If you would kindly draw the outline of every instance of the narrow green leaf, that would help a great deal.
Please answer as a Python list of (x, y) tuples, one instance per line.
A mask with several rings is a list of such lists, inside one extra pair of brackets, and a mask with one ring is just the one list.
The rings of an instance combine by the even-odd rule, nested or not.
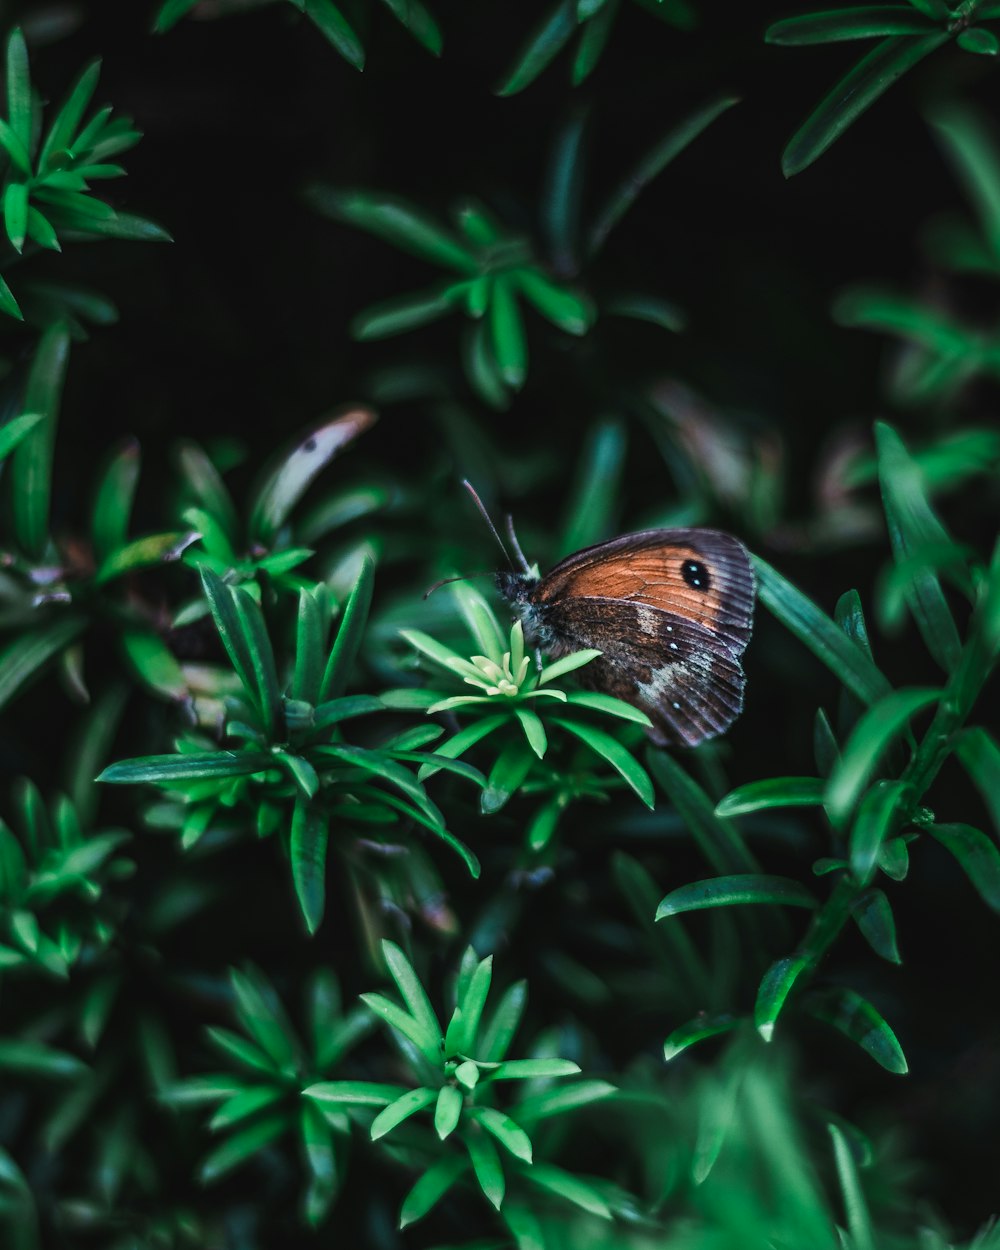
[(349, 680), (362, 642), (372, 597), (374, 582), (374, 563), (367, 557), (363, 560), (357, 580), (342, 611), (335, 640), (327, 662), (320, 688), (320, 702), (326, 702), (342, 696)]
[(220, 1106), (209, 1122), (209, 1131), (217, 1131), (228, 1128), (237, 1123), (250, 1117), (284, 1099), (286, 1091), (280, 1086), (255, 1086), (237, 1092)]
[(522, 980), (514, 983), (507, 988), (486, 1024), (482, 1029), (478, 1042), (477, 1055), (485, 1062), (498, 1062), (504, 1059), (522, 1018), (527, 998), (527, 983)]
[(467, 1169), (466, 1157), (453, 1155), (440, 1158), (427, 1169), (415, 1183), (404, 1199), (400, 1209), (399, 1228), (403, 1229), (427, 1215)]
[(198, 0), (166, 0), (161, 5), (154, 20), (153, 28), (154, 32), (160, 34), (164, 33), (177, 23), (194, 7)]
[(146, 629), (123, 629), (119, 637), (123, 653), (129, 666), (141, 682), (157, 695), (171, 700), (182, 701), (189, 696), (189, 688), (180, 663), (160, 635)]
[(909, 857), (906, 837), (895, 837), (883, 842), (880, 849), (877, 862), (880, 869), (893, 880), (900, 881), (906, 878), (909, 866)]
[(435, 1026), (432, 1030), (427, 1024), (417, 1020), (391, 1000), (380, 994), (374, 993), (367, 993), (360, 996), (362, 1001), (391, 1027), (410, 1040), (432, 1065), (439, 1066), (442, 1056), (442, 1041), (439, 1028)]
[(20, 28), (14, 27), (9, 35), (6, 52), (6, 76), (7, 116), (12, 129), (27, 149), (31, 143), (32, 110), (31, 87), (27, 46)]
[(409, 1092), (402, 1086), (381, 1083), (357, 1081), (331, 1081), (314, 1083), (301, 1091), (303, 1097), (312, 1099), (324, 1106), (336, 1107), (349, 1106), (369, 1106), (382, 1108), (392, 1104)]
[(543, 686), (585, 665), (603, 653), (597, 649), (589, 648), (573, 652), (559, 659), (544, 666), (539, 677), (539, 686)]
[(647, 715), (642, 710), (615, 697), (595, 691), (569, 691), (567, 701), (570, 705), (595, 709), (613, 717), (649, 727), (652, 723)]
[(5, 229), (9, 240), (15, 251), (20, 254), (22, 252), (27, 230), (28, 196), (28, 188), (26, 184), (18, 182), (9, 182), (4, 190), (3, 203)]
[[(597, 543), (613, 532), (620, 499), (628, 442), (626, 428), (621, 420), (612, 418), (599, 421), (588, 429), (577, 460), (572, 489), (565, 508), (565, 514), (559, 546), (560, 550), (575, 551)], [(572, 657), (565, 656), (550, 669)], [(551, 680), (543, 671), (542, 680)], [(584, 650), (576, 655), (589, 654)]]
[(541, 202), (542, 223), (547, 236), (547, 250), (551, 255), (555, 272), (571, 274), (577, 271), (577, 255), (584, 170), (583, 138), (586, 118), (582, 112), (575, 112), (558, 129), (549, 161)]
[(470, 1158), (475, 1176), (484, 1195), (494, 1208), (499, 1210), (502, 1204), (505, 1192), (505, 1178), (498, 1152), (491, 1139), (486, 1133), (480, 1131), (465, 1133), (464, 1142)]
[[(107, 237), (140, 242), (173, 242), (172, 236), (159, 224), (138, 215), (111, 211), (106, 217), (89, 215), (83, 220), (69, 220), (71, 214), (61, 213), (56, 223), (68, 232), (72, 231), (85, 237)], [(93, 205), (99, 203), (86, 197), (80, 197)], [(49, 193), (42, 197), (47, 200), (53, 199)]]
[(720, 97), (703, 106), (667, 132), (659, 142), (643, 156), (637, 164), (614, 190), (597, 213), (589, 234), (588, 250), (592, 257), (603, 247), (608, 236), (648, 184), (654, 179), (678, 156), (718, 117), (738, 102), (738, 97)]
[(823, 805), (825, 784), (821, 778), (807, 777), (779, 777), (748, 783), (732, 791), (715, 806), (715, 814), (720, 817), (732, 817), (766, 809), (798, 806), (814, 806)]
[(893, 691), (871, 706), (859, 720), (845, 746), (841, 759), (832, 772), (827, 787), (826, 803), (832, 820), (839, 826), (848, 817), (890, 743), (903, 731), (915, 715), (938, 701), (942, 693), (938, 690), (922, 688)]
[(51, 124), (40, 151), (38, 164), (41, 172), (47, 172), (52, 158), (63, 152), (70, 150), (84, 114), (93, 96), (99, 78), (101, 62), (97, 59), (90, 62), (80, 74)]
[(434, 288), (430, 292), (403, 295), (367, 308), (352, 319), (350, 332), (354, 338), (361, 341), (376, 340), (394, 336), (430, 323), (454, 312), (458, 304), (455, 286), (449, 285), (442, 288)]
[(461, 1117), (464, 1101), (462, 1092), (455, 1085), (445, 1085), (437, 1092), (434, 1119), (434, 1127), (439, 1139), (443, 1141), (457, 1128)]
[(298, 1071), (302, 1059), (299, 1045), (289, 1019), (270, 983), (255, 969), (249, 967), (243, 971), (233, 968), (229, 969), (229, 979), (234, 995), (234, 1009), (239, 1022), (245, 1030), (285, 1074)]
[(927, 832), (954, 857), (983, 901), (994, 911), (1000, 912), (1000, 852), (990, 838), (979, 830), (966, 824), (934, 824), (927, 827)]
[(470, 275), (478, 274), (480, 266), (475, 254), (449, 232), (444, 230), (406, 202), (377, 194), (359, 191), (338, 191), (328, 188), (314, 187), (308, 197), (314, 208), (325, 215), (362, 229), (424, 260)]
[(668, 894), (660, 903), (656, 913), (657, 920), (692, 910), (739, 904), (777, 904), (806, 907), (812, 909), (818, 907), (818, 900), (803, 886), (793, 879), (761, 874), (745, 874), (733, 876), (713, 878), (682, 886)]
[(851, 872), (859, 884), (867, 885), (872, 877), (883, 842), (892, 828), (895, 814), (909, 794), (909, 787), (901, 781), (889, 781), (883, 780), (875, 784), (862, 799), (850, 836), (849, 848)]
[(1000, 40), (990, 31), (981, 27), (972, 27), (960, 31), (956, 39), (957, 45), (964, 51), (980, 55), (997, 56), (1000, 51)]
[[(473, 721), (455, 734), (445, 742), (435, 747), (435, 756), (455, 759), (462, 755), (478, 742), (507, 722), (508, 718), (503, 713)], [(417, 779), (422, 782), (439, 770), (439, 764), (427, 763), (418, 770)]]
[(754, 1012), (755, 1026), (765, 1041), (770, 1041), (773, 1035), (774, 1026), (788, 996), (798, 977), (809, 964), (809, 960), (801, 955), (778, 959), (766, 972), (759, 985)]
[(462, 1021), (461, 1036), (454, 1049), (460, 1054), (479, 1054), (478, 1037), (480, 1023), (491, 984), (493, 956), (490, 956), (479, 962), (458, 1004)]
[(898, 964), (902, 962), (898, 948), (895, 923), (890, 903), (882, 890), (871, 889), (864, 892), (852, 906), (852, 915), (860, 931), (874, 951), (881, 957), (892, 963)]
[(948, 41), (951, 36), (946, 29), (923, 35), (893, 35), (882, 40), (838, 82), (789, 141), (782, 158), (782, 168), (786, 177), (791, 177), (809, 166), (900, 77), (927, 56)]
[[(28, 178), (32, 175), (32, 163), (30, 154), (27, 147), (11, 126), (4, 120), (0, 119), (0, 145), (7, 154), (13, 167)], [(27, 195), (27, 187), (22, 182), (21, 186), (23, 193)]]
[(303, 0), (302, 7), (306, 15), (315, 25), (341, 56), (358, 71), (364, 70), (365, 54), (364, 49), (357, 35), (338, 7), (330, 0)]
[(581, 1068), (574, 1061), (557, 1058), (544, 1058), (540, 1059), (508, 1060), (502, 1062), (487, 1075), (493, 1080), (552, 1078), (578, 1074)]
[(850, 1142), (838, 1125), (830, 1122), (827, 1127), (833, 1142), (836, 1165), (844, 1204), (852, 1247), (856, 1250), (877, 1250), (877, 1237), (870, 1218), (855, 1164)]
[(317, 1228), (326, 1218), (339, 1190), (341, 1179), (334, 1142), (334, 1127), (312, 1100), (304, 1100), (300, 1108), (298, 1128), (304, 1154), (311, 1176), (303, 1202), (305, 1219), (311, 1228)]
[(101, 585), (144, 568), (178, 560), (187, 548), (199, 539), (199, 535), (191, 532), (168, 531), (133, 540), (114, 550), (99, 565), (94, 577), (95, 583)]
[(243, 1081), (227, 1074), (188, 1077), (158, 1090), (157, 1101), (172, 1106), (200, 1105), (204, 1103), (220, 1102), (247, 1088)]
[(488, 1107), (474, 1107), (470, 1113), (471, 1118), (488, 1132), (515, 1157), (528, 1164), (532, 1164), (532, 1147), (530, 1139), (527, 1134), (511, 1117), (496, 1109)]
[(574, 0), (561, 0), (533, 34), (518, 56), (513, 66), (495, 90), (497, 95), (506, 96), (514, 94), (524, 89), (544, 70), (576, 31), (577, 21)]
[(240, 525), (235, 506), (228, 490), (213, 462), (195, 441), (185, 440), (177, 445), (176, 458), (184, 486), (199, 506), (211, 515), (222, 529), (230, 546), (236, 543), (239, 535)]
[(606, 314), (644, 321), (673, 333), (681, 333), (687, 326), (687, 316), (679, 306), (669, 300), (644, 294), (631, 293), (617, 296), (602, 305), (602, 311)]
[(514, 1109), (519, 1122), (534, 1122), (560, 1115), (605, 1099), (617, 1093), (617, 1088), (608, 1082), (597, 1080), (586, 1080), (547, 1089), (539, 1093), (531, 1094), (517, 1103)]
[(421, 45), (434, 56), (440, 56), (443, 49), (443, 37), (439, 26), (429, 10), (418, 0), (382, 0), (398, 19)]
[(833, 674), (867, 706), (888, 693), (891, 688), (886, 678), (864, 654), (825, 613), (761, 558), (754, 555), (753, 562), (757, 580), (758, 598)]
[(785, 45), (818, 44), (893, 35), (928, 34), (929, 22), (907, 5), (877, 4), (808, 14), (783, 20), (772, 24), (765, 33), (765, 41), (772, 44)]
[(289, 1126), (285, 1114), (276, 1114), (264, 1118), (235, 1133), (205, 1157), (199, 1170), (199, 1178), (203, 1184), (212, 1184), (231, 1171), (243, 1165), (283, 1134)]
[(494, 763), (487, 779), (487, 785), (480, 798), (481, 809), (484, 814), (491, 815), (499, 811), (520, 787), (528, 776), (536, 757), (524, 741), (518, 740), (505, 747)]
[(517, 719), (523, 728), (527, 742), (533, 751), (540, 759), (544, 757), (547, 746), (547, 739), (543, 723), (538, 715), (529, 708), (522, 706), (516, 706), (514, 710)]
[(130, 438), (110, 461), (99, 482), (92, 514), (91, 532), (96, 558), (102, 562), (127, 541), (128, 530), (141, 464), (139, 443)]
[(469, 329), (465, 338), (463, 359), (466, 375), (471, 387), (483, 402), (497, 411), (503, 411), (509, 406), (510, 397), (502, 378), (493, 350), (491, 328), (483, 318)]
[(0, 461), (6, 458), (18, 445), (44, 418), (44, 413), (24, 413), (5, 422), (0, 428)]
[(591, 302), (566, 287), (558, 285), (536, 268), (519, 268), (511, 271), (510, 277), (522, 294), (537, 310), (540, 314), (567, 333), (577, 336), (585, 334), (593, 323), (596, 313)]
[(626, 782), (644, 804), (651, 810), (655, 803), (653, 784), (648, 773), (621, 743), (605, 731), (578, 721), (574, 721), (560, 717), (552, 717), (552, 722), (559, 725), (581, 741), (609, 764)]
[(384, 1108), (373, 1120), (370, 1131), (371, 1140), (378, 1140), (406, 1119), (431, 1105), (437, 1099), (437, 1091), (427, 1088), (418, 1088), (410, 1090)]
[(665, 792), (710, 865), (720, 874), (753, 873), (760, 869), (756, 859), (730, 821), (717, 815), (712, 802), (701, 788), (671, 755), (663, 751), (650, 751), (647, 757), (653, 774)]
[(48, 539), (53, 454), (60, 399), (69, 355), (69, 333), (64, 323), (56, 323), (47, 328), (36, 347), (29, 374), (22, 407), (25, 412), (42, 414), (43, 419), (20, 443), (13, 455), (10, 468), (10, 485), (13, 508), (14, 533), (17, 543), (28, 556), (36, 560), (43, 560)]
[(254, 685), (255, 702), (261, 713), (264, 732), (269, 741), (281, 740), (285, 735), (283, 708), (274, 655), (260, 606), (246, 590), (238, 586), (231, 589), (231, 596), (241, 634), (249, 656)]
[[(39, 210), (29, 203), (27, 211), (26, 222), (27, 236), (43, 248), (58, 252), (62, 250), (55, 228)], [(103, 306), (100, 324), (109, 324), (117, 320), (117, 310), (107, 301)], [(31, 288), (36, 297), (39, 292), (39, 287), (36, 282)], [(67, 304), (79, 301), (71, 300)], [(43, 284), (42, 290), (43, 294), (45, 289)]]
[(218, 633), (243, 687), (250, 699), (255, 705), (259, 696), (254, 671), (250, 640), (246, 636), (241, 618), (238, 612), (233, 591), (219, 576), (203, 565), (199, 570), (204, 591)]
[(111, 784), (136, 784), (141, 783), (164, 784), (185, 780), (208, 779), (254, 775), (275, 768), (272, 754), (256, 751), (219, 751), (185, 754), (149, 756), (115, 762), (103, 770), (96, 780)]
[(668, 1062), (692, 1045), (708, 1038), (731, 1032), (741, 1023), (740, 1018), (728, 1014), (714, 1015), (701, 1014), (692, 1020), (674, 1030), (667, 1038), (664, 1044), (664, 1059)]
[[(928, 500), (920, 472), (894, 428), (880, 421), (875, 428), (881, 489), (894, 555), (897, 563), (907, 561), (931, 544), (954, 545)], [(913, 568), (907, 597), (914, 619), (931, 654), (946, 672), (952, 672), (957, 664), (962, 646), (955, 623), (942, 591), (939, 579), (931, 567), (919, 565)]]
[(429, 998), (415, 970), (399, 946), (388, 940), (382, 940), (382, 951), (388, 970), (410, 1012), (430, 1037), (435, 1040), (435, 1053), (440, 1054), (441, 1036), (440, 1025)]
[(68, 615), (28, 630), (16, 637), (0, 651), (0, 708), (6, 705), (23, 686), (31, 680), (52, 657), (60, 653), (75, 640), (85, 627), (85, 620), (75, 615)]
[(0, 1038), (0, 1071), (20, 1077), (40, 1077), (54, 1080), (77, 1079), (89, 1072), (88, 1065), (70, 1053), (52, 1047), (41, 1041)]
[(581, 33), (572, 69), (571, 80), (574, 86), (580, 85), (593, 71), (608, 42), (620, 4), (620, 0), (605, 0), (599, 10), (586, 23)]
[(929, 120), (943, 142), (944, 150), (973, 204), (994, 258), (1000, 258), (1000, 161), (996, 143), (984, 118), (969, 106), (954, 101), (932, 111)]
[(18, 320), (23, 320), (24, 318), (19, 306), (14, 296), (5, 280), (0, 276), (0, 311)]
[(598, 1189), (581, 1178), (551, 1164), (536, 1162), (523, 1173), (524, 1177), (548, 1192), (554, 1194), (592, 1214), (608, 1220), (612, 1220), (612, 1212), (602, 1194)]
[(527, 346), (522, 318), (512, 280), (504, 276), (496, 279), (493, 284), (490, 303), (490, 330), (494, 356), (503, 382), (515, 390), (522, 386), (526, 378), (527, 362)]
[(322, 920), (325, 904), (325, 883), (327, 842), (329, 831), (328, 818), (318, 805), (298, 797), (294, 807), (289, 838), (289, 851), (293, 881), (299, 906), (309, 934), (314, 935)]
[(803, 999), (803, 1006), (811, 1014), (829, 1024), (856, 1043), (887, 1071), (901, 1075), (909, 1070), (902, 1050), (892, 1030), (873, 1005), (851, 989), (836, 989), (827, 991), (814, 991)]
[(987, 730), (980, 727), (973, 727), (963, 731), (958, 739), (955, 753), (978, 791), (991, 816), (995, 830), (1000, 834), (1000, 746)]

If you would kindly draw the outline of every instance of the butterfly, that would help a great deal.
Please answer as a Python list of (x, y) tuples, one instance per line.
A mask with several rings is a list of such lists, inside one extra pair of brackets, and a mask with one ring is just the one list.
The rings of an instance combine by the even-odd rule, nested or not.
[(745, 681), (741, 658), (751, 636), (756, 581), (747, 550), (735, 537), (708, 528), (666, 528), (630, 533), (568, 555), (541, 578), (522, 560), (525, 571), (495, 573), (496, 588), (522, 622), (526, 641), (554, 658), (588, 647), (603, 653), (578, 671), (583, 684), (639, 707), (653, 721), (648, 733), (656, 744), (695, 746), (726, 731), (742, 710)]

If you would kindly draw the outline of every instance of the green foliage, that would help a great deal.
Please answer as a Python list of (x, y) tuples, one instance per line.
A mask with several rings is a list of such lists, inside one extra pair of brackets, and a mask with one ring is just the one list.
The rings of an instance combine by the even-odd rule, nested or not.
[(770, 25), (765, 36), (768, 42), (781, 45), (805, 45), (878, 38), (880, 42), (837, 83), (791, 138), (782, 157), (783, 172), (789, 177), (804, 170), (828, 149), (890, 86), (922, 60), (952, 39), (965, 52), (995, 57), (1000, 50), (1000, 43), (992, 30), (980, 23), (1000, 18), (1000, 10), (979, 0), (965, 0), (951, 7), (942, 0), (911, 0), (906, 4), (870, 4), (788, 18)]
[[(522, 312), (526, 305), (565, 334), (579, 338), (591, 331), (599, 312), (593, 296), (561, 275), (575, 277), (585, 264), (591, 265), (613, 230), (644, 188), (721, 114), (737, 102), (732, 96), (710, 102), (667, 132), (636, 164), (597, 210), (589, 227), (579, 227), (583, 159), (581, 127), (571, 127), (555, 149), (549, 177), (553, 187), (547, 214), (552, 256), (548, 263), (524, 236), (505, 229), (483, 206), (471, 200), (458, 205), (454, 213), (457, 232), (442, 227), (402, 199), (366, 192), (314, 187), (308, 199), (324, 215), (377, 235), (401, 250), (457, 274), (429, 290), (394, 298), (359, 313), (352, 322), (353, 337), (362, 340), (382, 339), (412, 330), (462, 310), (474, 323), (464, 345), (463, 362), (466, 378), (482, 403), (504, 410), (525, 384), (528, 376), (528, 336)], [(683, 328), (683, 317), (673, 305), (648, 293), (617, 293), (605, 303), (603, 313), (649, 322), (673, 331)], [(601, 8), (601, 14), (613, 12), (614, 1)]]
[[(192, 734), (178, 740), (176, 753), (121, 761), (106, 767), (98, 779), (113, 784), (151, 783), (165, 790), (167, 801), (157, 815), (158, 824), (178, 830), (184, 849), (192, 849), (223, 818), (241, 818), (243, 828), (263, 837), (281, 832), (286, 843), (296, 897), (308, 931), (314, 934), (324, 913), (327, 850), (331, 828), (376, 836), (405, 817), (428, 830), (459, 853), (473, 876), (480, 874), (476, 856), (446, 830), (442, 814), (406, 764), (412, 760), (436, 762), (429, 754), (410, 750), (399, 736), (373, 748), (345, 741), (344, 723), (386, 708), (378, 697), (342, 693), (359, 645), (372, 593), (373, 566), (366, 562), (343, 610), (335, 637), (328, 643), (331, 613), (325, 587), (300, 591), (295, 653), (280, 669), (292, 674), (287, 684), (279, 680), (279, 666), (260, 607), (246, 588), (230, 586), (205, 566), (200, 577), (215, 626), (238, 682), (238, 692), (226, 696), (223, 735), (234, 743), (227, 749)], [(441, 764), (482, 785), (482, 775), (468, 766), (447, 761)]]
[[(100, 62), (92, 62), (83, 72), (44, 131), (36, 118), (36, 98), (29, 74), (28, 51), (20, 29), (9, 34), (6, 50), (6, 117), (0, 119), (0, 142), (7, 164), (2, 190), (3, 223), (7, 241), (18, 258), (35, 248), (61, 252), (63, 239), (114, 238), (160, 241), (170, 238), (160, 227), (142, 217), (121, 213), (93, 194), (90, 183), (124, 176), (126, 170), (110, 160), (134, 146), (141, 136), (127, 117), (112, 119), (110, 108), (101, 108), (88, 120), (84, 120), (98, 81)], [(43, 323), (80, 312), (98, 322), (108, 319), (97, 301), (67, 287), (28, 288), (27, 292)], [(0, 277), (0, 311), (19, 319), (24, 316), (4, 277)]]
[[(344, 11), (345, 6), (338, 6), (331, 0), (287, 0), (306, 17), (348, 63), (361, 72), (365, 66), (365, 50), (352, 21)], [(420, 0), (382, 0), (386, 7), (420, 44), (435, 56), (441, 55), (443, 41), (441, 30), (432, 14)], [(190, 12), (199, 6), (199, 0), (163, 0), (154, 22), (154, 30), (160, 34), (168, 31)]]
[[(170, 39), (28, 5), (22, 29), (7, 30), (0, 110), (0, 1245), (29, 1250), (295, 1250), (328, 1239), (375, 1250), (999, 1250), (988, 1151), (996, 1076), (981, 1039), (996, 1031), (988, 983), (1000, 898), (1000, 437), (990, 422), (999, 377), (1000, 152), (986, 93), (1000, 4), (923, 0), (788, 15), (766, 31), (768, 44), (875, 43), (796, 131), (783, 156), (786, 175), (809, 167), (834, 142), (857, 176), (798, 199), (780, 180), (755, 176), (796, 106), (797, 57), (761, 48), (756, 15), (684, 0), (552, 0), (525, 23), (502, 5), (167, 0), (149, 13), (157, 33), (192, 19), (268, 10), (212, 30), (185, 22)], [(537, 647), (470, 570), (490, 569), (489, 538), (457, 485), (464, 476), (498, 514), (507, 503), (541, 567), (621, 532), (665, 526), (719, 526), (753, 547), (758, 609), (741, 720), (694, 751), (660, 746), (643, 711), (588, 684), (598, 648)], [(169, 267), (152, 248), (93, 249), (83, 240), (163, 241), (152, 222), (120, 210), (95, 193), (140, 133), (109, 106), (93, 108), (95, 30), (118, 38), (103, 79), (132, 100), (152, 138), (130, 172), (179, 222)], [(888, 87), (934, 52), (924, 165), (851, 125)], [(922, 233), (919, 288), (899, 286), (907, 244), (936, 194), (965, 197)], [(676, 610), (724, 632), (726, 578)], [(708, 652), (685, 657), (677, 677), (712, 687)], [(870, 373), (871, 336), (890, 344), (883, 396)], [(760, 125), (761, 77), (774, 76), (774, 127)], [(974, 1099), (947, 1075), (976, 1062)], [(935, 1211), (982, 1231), (961, 1244)], [(153, 61), (179, 73), (167, 99)]]
[(207, 1127), (222, 1140), (202, 1160), (198, 1174), (204, 1184), (213, 1184), (253, 1159), (288, 1133), (298, 1140), (307, 1177), (301, 1205), (305, 1221), (312, 1227), (323, 1222), (340, 1189), (349, 1141), (349, 1123), (343, 1114), (324, 1114), (304, 1095), (306, 1087), (338, 1070), (346, 1055), (370, 1033), (371, 1020), (361, 1007), (344, 1013), (338, 983), (331, 971), (318, 972), (306, 993), (307, 1042), (296, 1034), (273, 987), (257, 969), (229, 970), (233, 1012), (240, 1032), (212, 1026), (207, 1033), (213, 1048), (228, 1065), (228, 1070), (189, 1077), (159, 1091), (162, 1102), (175, 1107), (217, 1106)]

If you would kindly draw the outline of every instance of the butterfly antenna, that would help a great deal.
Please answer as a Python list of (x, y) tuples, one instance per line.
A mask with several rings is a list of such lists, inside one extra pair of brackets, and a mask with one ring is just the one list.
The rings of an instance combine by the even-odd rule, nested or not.
[(500, 535), (477, 492), (467, 479), (463, 479), (462, 484), (468, 492), (497, 542), (501, 549), (509, 565), (513, 568), (514, 564)]
[(532, 576), (532, 569), (525, 556), (518, 540), (514, 526), (513, 517), (509, 514), (506, 515), (506, 528), (510, 542), (523, 572)]

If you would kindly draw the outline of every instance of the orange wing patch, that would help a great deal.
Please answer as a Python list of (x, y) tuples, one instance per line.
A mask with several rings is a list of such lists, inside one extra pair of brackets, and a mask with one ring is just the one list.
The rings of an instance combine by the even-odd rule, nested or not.
[[(729, 578), (701, 552), (687, 546), (667, 545), (661, 547), (617, 552), (595, 560), (553, 578), (551, 587), (541, 585), (539, 598), (590, 597), (627, 601), (672, 613), (711, 629), (716, 626), (728, 588)], [(692, 588), (682, 574), (682, 568), (687, 561), (696, 561), (707, 568), (709, 584), (707, 589)]]

